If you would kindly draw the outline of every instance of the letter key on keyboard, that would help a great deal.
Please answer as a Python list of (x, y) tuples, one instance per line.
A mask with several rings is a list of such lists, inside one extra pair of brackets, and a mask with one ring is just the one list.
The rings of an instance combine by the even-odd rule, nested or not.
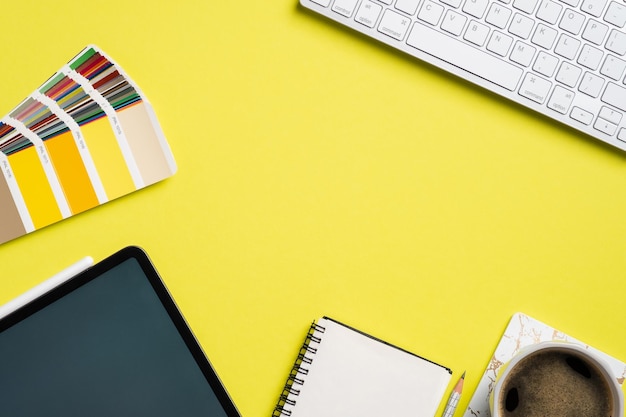
[(353, 29), (552, 118), (620, 149), (626, 150), (626, 0), (299, 0), (303, 6)]

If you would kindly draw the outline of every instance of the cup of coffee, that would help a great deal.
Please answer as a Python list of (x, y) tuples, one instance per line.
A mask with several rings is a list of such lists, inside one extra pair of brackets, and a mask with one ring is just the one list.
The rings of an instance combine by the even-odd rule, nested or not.
[(506, 364), (502, 366), (498, 373), (495, 385), (490, 397), (491, 417), (575, 416), (580, 417), (622, 417), (624, 412), (624, 396), (620, 385), (609, 367), (601, 357), (579, 345), (566, 342), (541, 342), (522, 349)]

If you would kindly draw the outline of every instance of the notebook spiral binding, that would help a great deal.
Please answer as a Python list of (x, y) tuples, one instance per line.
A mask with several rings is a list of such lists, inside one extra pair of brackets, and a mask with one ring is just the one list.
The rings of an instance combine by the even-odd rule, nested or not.
[(291, 370), (277, 404), (272, 414), (272, 417), (291, 416), (292, 410), (289, 408), (296, 405), (296, 398), (300, 393), (299, 387), (304, 384), (304, 376), (308, 375), (309, 370), (307, 366), (312, 364), (317, 351), (317, 347), (321, 342), (321, 337), (315, 333), (325, 333), (325, 328), (313, 322), (310, 327), (304, 342), (300, 349), (297, 357)]

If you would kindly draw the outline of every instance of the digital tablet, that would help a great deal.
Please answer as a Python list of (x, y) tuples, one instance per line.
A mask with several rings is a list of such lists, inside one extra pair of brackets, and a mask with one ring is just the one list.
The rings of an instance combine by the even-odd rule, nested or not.
[(76, 276), (64, 281), (16, 310), (0, 315), (0, 415), (15, 417), (63, 416), (68, 417), (136, 417), (140, 416), (161, 417), (240, 417), (238, 411), (144, 251), (136, 247), (127, 247)]

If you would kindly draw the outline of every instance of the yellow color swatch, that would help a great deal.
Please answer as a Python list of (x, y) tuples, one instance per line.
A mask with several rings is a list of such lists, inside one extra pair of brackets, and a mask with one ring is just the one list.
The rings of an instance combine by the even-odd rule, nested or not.
[(9, 156), (8, 159), (23, 197), (28, 210), (31, 216), (35, 229), (41, 228), (62, 219), (62, 215), (56, 201), (52, 190), (40, 160), (37, 154), (36, 148), (32, 146)]
[(68, 131), (45, 142), (46, 148), (54, 166), (55, 171), (61, 184), (63, 191), (73, 214), (79, 213), (95, 206), (99, 203), (95, 192), (71, 132)]
[(81, 126), (81, 130), (84, 138), (102, 182), (109, 201), (136, 190), (133, 181), (109, 121), (107, 117), (103, 117)]

